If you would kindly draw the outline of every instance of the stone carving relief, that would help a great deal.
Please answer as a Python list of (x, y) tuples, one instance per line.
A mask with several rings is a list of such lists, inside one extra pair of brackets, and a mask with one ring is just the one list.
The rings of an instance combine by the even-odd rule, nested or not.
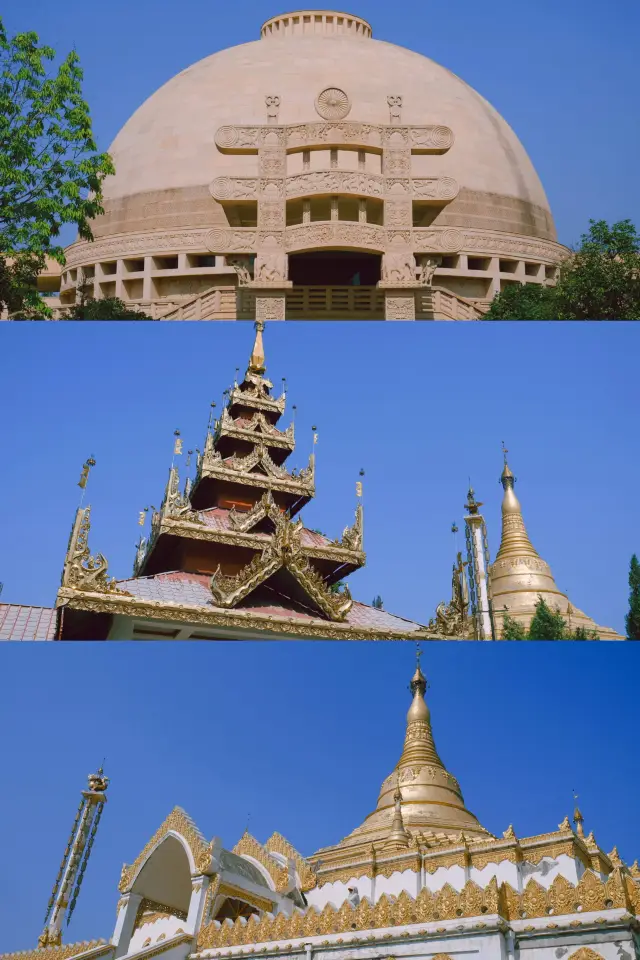
[(255, 200), (258, 188), (258, 180), (250, 178), (242, 178), (218, 177), (210, 184), (209, 189), (213, 198), (220, 201), (229, 200)]
[(438, 267), (442, 262), (442, 257), (430, 257), (422, 260), (418, 267), (418, 281), (425, 286), (432, 286), (433, 277)]
[(287, 228), (286, 235), (286, 246), (288, 251), (293, 251), (325, 246), (338, 245), (363, 248), (382, 253), (386, 245), (386, 233), (383, 227), (377, 225), (338, 221), (317, 223), (300, 224)]
[(286, 300), (285, 296), (260, 296), (255, 298), (255, 315), (257, 320), (285, 320), (286, 310)]
[(414, 228), (413, 233), (413, 247), (416, 252), (428, 252), (435, 251), (451, 253), (455, 253), (468, 246), (468, 239), (463, 232), (454, 228)]
[(387, 97), (387, 101), (390, 112), (390, 124), (400, 124), (401, 120), (401, 115), (403, 100), (402, 96), (398, 95), (391, 95)]
[(249, 258), (233, 257), (227, 257), (226, 263), (236, 271), (238, 278), (238, 284), (241, 286), (246, 286), (253, 280), (250, 269), (251, 264)]
[(415, 258), (411, 252), (409, 250), (397, 253), (384, 253), (382, 260), (382, 282), (387, 283), (396, 284), (415, 283), (417, 270)]
[(285, 208), (283, 202), (261, 201), (259, 208), (259, 216), (260, 226), (264, 228), (278, 229), (283, 229), (285, 225)]
[(427, 126), (423, 127), (414, 127), (410, 128), (410, 140), (412, 149), (418, 152), (433, 150), (448, 150), (453, 145), (454, 137), (452, 130), (445, 126)]
[(206, 248), (212, 252), (219, 253), (228, 250), (235, 252), (250, 252), (255, 250), (257, 236), (255, 231), (251, 230), (229, 230), (215, 229), (208, 232), (204, 239)]
[(402, 297), (386, 297), (385, 302), (385, 318), (391, 320), (415, 320), (415, 297), (412, 295)]
[(382, 198), (384, 191), (383, 177), (356, 172), (330, 170), (332, 171), (316, 171), (288, 177), (286, 183), (287, 197), (303, 196), (311, 194), (332, 194), (349, 193)]
[(317, 112), (323, 119), (333, 121), (345, 119), (351, 109), (351, 103), (347, 94), (339, 88), (335, 87), (330, 87), (323, 90), (316, 99), (315, 104), (315, 108)]
[(267, 95), (265, 98), (265, 103), (267, 111), (267, 123), (277, 125), (280, 105), (280, 97), (276, 95)]
[(451, 201), (459, 194), (459, 185), (455, 179), (447, 177), (441, 178), (430, 178), (412, 179), (413, 194), (416, 199), (440, 201)]
[(254, 272), (255, 282), (272, 283), (279, 281), (286, 281), (288, 278), (288, 258), (285, 253), (278, 251), (269, 251), (269, 252), (257, 254)]

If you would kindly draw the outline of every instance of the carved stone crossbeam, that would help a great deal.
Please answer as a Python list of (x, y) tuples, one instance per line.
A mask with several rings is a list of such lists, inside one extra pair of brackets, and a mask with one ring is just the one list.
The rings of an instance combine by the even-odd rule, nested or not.
[[(291, 253), (328, 247), (335, 249), (361, 249), (376, 253), (392, 250), (394, 246), (406, 246), (419, 253), (455, 254), (468, 247), (467, 233), (453, 227), (440, 227), (420, 228), (407, 224), (403, 229), (391, 228), (369, 223), (339, 221), (317, 221), (287, 226), (282, 235), (285, 252)], [(208, 232), (204, 240), (207, 249), (220, 254), (237, 254), (243, 252), (257, 252), (260, 242), (259, 232), (253, 228), (217, 228)], [(514, 256), (557, 257), (550, 244), (545, 248), (543, 240), (538, 244), (514, 240), (510, 249), (503, 251)], [(509, 246), (510, 240), (495, 244), (501, 248)], [(478, 249), (484, 249), (479, 241), (473, 240)], [(491, 243), (490, 238), (481, 237), (482, 242)]]
[(232, 417), (226, 406), (216, 428), (215, 441), (221, 436), (228, 436), (239, 439), (247, 439), (253, 441), (259, 438), (269, 446), (293, 450), (295, 446), (293, 422), (284, 432), (279, 430), (269, 422), (261, 411), (257, 411), (249, 422), (240, 423)]
[[(497, 917), (506, 921), (550, 917), (557, 923), (558, 917), (596, 911), (606, 916), (607, 911), (624, 909), (633, 917), (640, 909), (640, 890), (629, 877), (620, 876), (603, 882), (588, 870), (575, 887), (562, 876), (556, 877), (547, 891), (534, 880), (530, 880), (521, 894), (506, 883), (499, 884), (494, 876), (484, 889), (470, 879), (459, 892), (447, 883), (435, 894), (425, 888), (414, 898), (404, 890), (397, 898), (384, 895), (374, 904), (364, 897), (356, 907), (346, 901), (339, 908), (329, 903), (321, 910), (312, 907), (305, 910), (295, 909), (290, 917), (270, 914), (224, 925), (213, 923), (200, 929), (197, 945), (199, 950), (240, 945), (298, 940), (320, 935), (341, 934), (397, 927), (409, 928), (405, 935), (411, 936), (411, 925), (466, 918)], [(424, 931), (416, 929), (415, 933), (424, 936)]]
[(455, 142), (453, 132), (447, 126), (404, 126), (396, 124), (370, 124), (353, 121), (316, 122), (283, 126), (266, 125), (262, 126), (223, 126), (216, 131), (215, 139), (216, 145), (221, 152), (230, 154), (255, 153), (269, 145), (276, 145), (289, 152), (304, 149), (324, 149), (328, 146), (360, 147), (380, 152), (390, 144), (399, 142), (413, 153), (424, 153), (441, 154), (447, 152)]
[(89, 548), (88, 539), (90, 528), (90, 506), (77, 510), (64, 564), (61, 582), (61, 588), (100, 593), (111, 592), (119, 592), (115, 580), (107, 576), (108, 564), (106, 558), (101, 554), (92, 555)]
[(432, 178), (393, 178), (356, 171), (316, 170), (305, 173), (290, 175), (277, 182), (244, 177), (218, 177), (210, 185), (210, 192), (214, 199), (222, 203), (236, 203), (240, 201), (257, 201), (261, 192), (270, 187), (275, 199), (291, 199), (315, 196), (348, 195), (381, 199), (408, 196), (417, 201), (439, 205), (452, 201), (458, 195), (459, 189), (458, 183), (450, 177)]
[(340, 593), (330, 591), (322, 577), (309, 562), (301, 545), (301, 536), (303, 528), (301, 521), (291, 521), (280, 514), (273, 518), (276, 524), (276, 531), (260, 555), (256, 555), (240, 572), (230, 577), (218, 572), (211, 579), (211, 589), (214, 600), (219, 606), (230, 608), (234, 607), (253, 592), (259, 586), (281, 569), (287, 569), (303, 589), (314, 605), (331, 621), (344, 621), (353, 603), (347, 587)]

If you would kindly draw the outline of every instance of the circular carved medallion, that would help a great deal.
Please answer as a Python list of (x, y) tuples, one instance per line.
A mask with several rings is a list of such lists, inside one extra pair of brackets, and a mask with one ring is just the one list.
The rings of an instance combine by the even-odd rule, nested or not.
[(209, 185), (210, 192), (215, 199), (226, 199), (230, 197), (232, 192), (232, 185), (231, 180), (227, 177), (218, 177)]
[(206, 234), (205, 241), (207, 249), (214, 253), (218, 253), (222, 250), (226, 249), (227, 243), (227, 236), (225, 230), (213, 229)]
[(442, 251), (454, 253), (459, 252), (464, 243), (464, 236), (462, 232), (454, 228), (449, 229), (445, 229), (440, 236), (439, 246)]
[(238, 132), (236, 128), (232, 126), (224, 126), (219, 128), (215, 135), (216, 143), (223, 148), (230, 148), (236, 144), (238, 137)]
[(432, 132), (432, 137), (431, 137), (434, 147), (442, 149), (450, 147), (453, 142), (453, 138), (452, 131), (448, 128), (444, 126), (436, 126)]
[(315, 108), (318, 114), (324, 119), (330, 121), (336, 121), (344, 119), (349, 113), (351, 109), (351, 103), (348, 96), (342, 89), (331, 87), (322, 91), (315, 100)]
[(455, 198), (459, 191), (458, 183), (455, 179), (447, 177), (439, 178), (437, 191), (439, 199), (446, 200), (450, 200)]

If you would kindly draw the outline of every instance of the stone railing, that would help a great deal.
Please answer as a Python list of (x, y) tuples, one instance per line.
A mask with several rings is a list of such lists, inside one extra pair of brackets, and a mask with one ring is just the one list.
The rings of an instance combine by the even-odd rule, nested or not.
[(442, 288), (433, 288), (432, 297), (434, 318), (448, 320), (477, 320), (482, 318), (484, 311), (478, 307), (471, 301), (450, 292)]
[(234, 287), (224, 288), (215, 286), (193, 297), (158, 314), (157, 319), (164, 320), (198, 320), (221, 319), (236, 319), (237, 310), (236, 303), (236, 292)]
[(295, 286), (286, 293), (286, 313), (288, 319), (382, 319), (384, 315), (384, 293), (375, 286)]

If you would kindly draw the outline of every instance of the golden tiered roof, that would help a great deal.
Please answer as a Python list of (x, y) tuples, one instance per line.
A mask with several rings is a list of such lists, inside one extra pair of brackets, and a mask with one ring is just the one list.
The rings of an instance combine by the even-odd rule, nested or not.
[[(289, 470), (286, 463), (295, 448), (293, 423), (283, 431), (278, 425), (286, 405), (286, 396), (274, 397), (266, 371), (262, 321), (257, 321), (252, 351), (244, 378), (234, 383), (220, 417), (208, 429), (202, 453), (198, 454), (196, 476), (181, 488), (175, 457), (182, 452), (182, 439), (178, 439), (161, 508), (152, 512), (150, 535), (139, 542), (132, 579), (116, 582), (107, 577), (107, 562), (101, 554), (93, 558), (88, 551), (89, 507), (77, 511), (57, 605), (65, 610), (57, 634), (62, 638), (77, 638), (99, 628), (101, 640), (111, 628), (110, 615), (135, 620), (134, 636), (185, 636), (184, 623), (194, 627), (188, 637), (195, 639), (273, 636), (331, 639), (393, 639), (437, 637), (437, 631), (354, 601), (344, 580), (365, 563), (362, 504), (358, 500), (354, 524), (345, 528), (341, 538), (332, 539), (303, 525), (299, 512), (315, 495), (315, 455), (311, 453), (307, 467)], [(93, 614), (103, 616), (100, 625)]]
[(541, 596), (552, 610), (557, 608), (573, 629), (582, 627), (589, 631), (595, 631), (599, 639), (623, 639), (610, 628), (598, 626), (594, 621), (570, 602), (566, 594), (559, 590), (549, 566), (540, 556), (531, 542), (523, 518), (521, 506), (514, 490), (516, 479), (508, 464), (505, 449), (503, 470), (500, 480), (504, 491), (502, 505), (502, 532), (500, 546), (494, 562), (491, 566), (489, 579), (493, 610), (499, 634), (501, 621), (505, 613), (527, 626), (534, 615), (536, 606)]

